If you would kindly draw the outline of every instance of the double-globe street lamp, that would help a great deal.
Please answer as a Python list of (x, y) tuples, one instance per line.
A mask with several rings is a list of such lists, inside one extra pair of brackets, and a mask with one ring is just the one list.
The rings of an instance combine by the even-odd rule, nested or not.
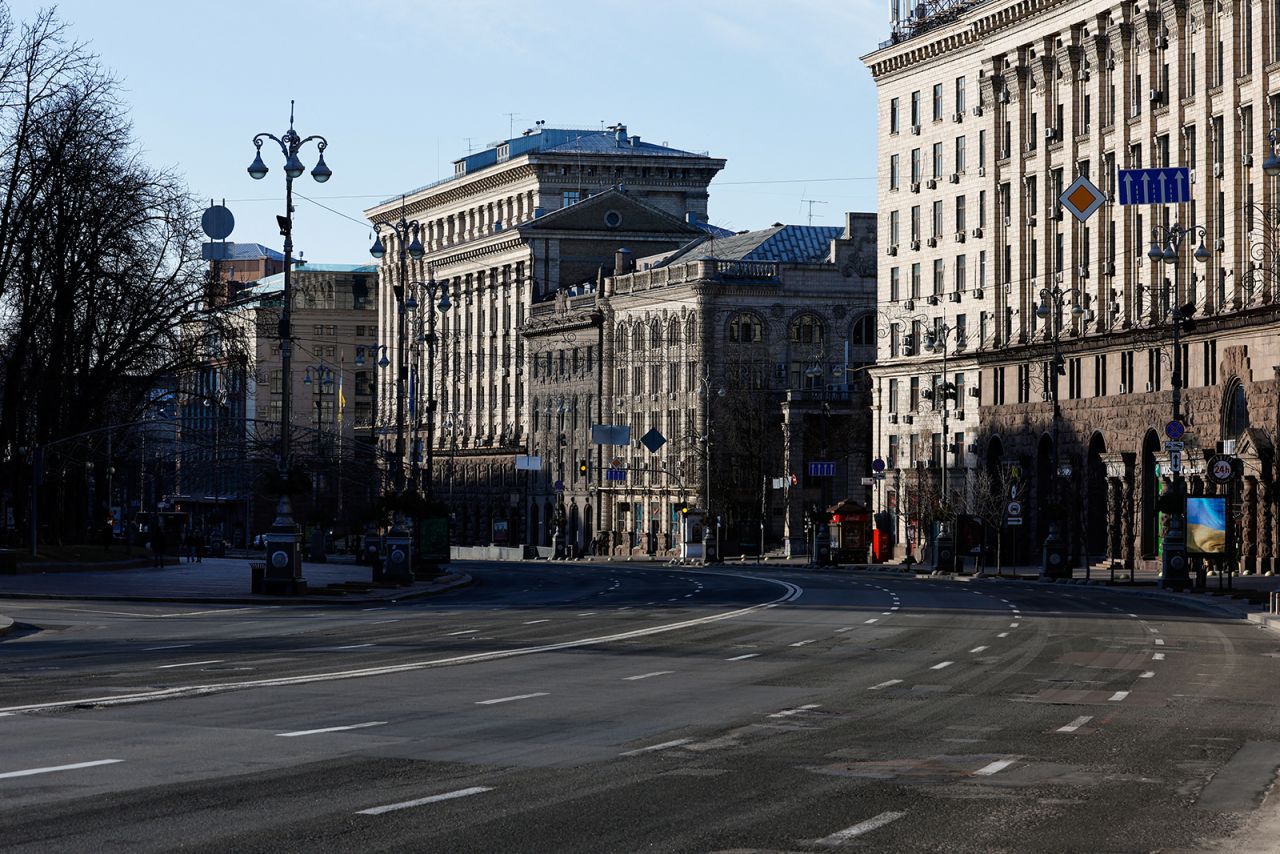
[[(1177, 263), (1180, 258), (1182, 248), (1188, 237), (1199, 239), (1199, 244), (1191, 256), (1202, 265), (1211, 257), (1205, 245), (1207, 228), (1199, 225), (1185, 226), (1176, 224), (1172, 226), (1155, 226), (1152, 230), (1152, 244), (1148, 254), (1149, 259), (1173, 266), (1174, 275), (1166, 280), (1167, 294), (1165, 304), (1170, 306), (1173, 350), (1172, 401), (1171, 422), (1181, 424), (1181, 390), (1183, 382), (1183, 369), (1180, 337), (1184, 323), (1189, 323), (1197, 308), (1192, 301), (1179, 306), (1177, 286)], [(1185, 483), (1180, 466), (1172, 467), (1173, 484), (1168, 526), (1162, 549), (1163, 564), (1161, 586), (1182, 587), (1188, 580), (1185, 534)], [(1280, 172), (1280, 163), (1276, 168)]]
[(1049, 520), (1049, 525), (1042, 549), (1041, 577), (1056, 578), (1066, 572), (1066, 551), (1059, 528), (1059, 520), (1062, 514), (1063, 499), (1061, 485), (1070, 472), (1062, 466), (1060, 436), (1061, 414), (1058, 377), (1065, 373), (1064, 359), (1061, 352), (1061, 337), (1064, 313), (1069, 311), (1074, 322), (1086, 313), (1082, 303), (1085, 295), (1079, 288), (1056, 286), (1040, 290), (1041, 300), (1035, 311), (1037, 317), (1048, 322), (1053, 355), (1045, 380), (1051, 396), (1052, 408), (1053, 482), (1053, 507)]
[(282, 379), (280, 452), (278, 465), (281, 484), (281, 496), (271, 534), (267, 534), (268, 550), (267, 567), (263, 582), (263, 591), (269, 593), (305, 593), (305, 583), (301, 574), (298, 527), (292, 518), (292, 510), (289, 499), (289, 467), (291, 400), (291, 308), (292, 292), (291, 288), (293, 212), (292, 193), (293, 181), (305, 172), (306, 168), (298, 155), (307, 142), (315, 141), (319, 157), (310, 174), (317, 183), (325, 183), (333, 174), (323, 159), (328, 140), (318, 134), (302, 138), (294, 128), (294, 103), (291, 99), (289, 128), (281, 137), (265, 132), (254, 135), (255, 157), (247, 171), (254, 180), (262, 180), (270, 171), (260, 155), (264, 141), (270, 139), (277, 144), (285, 158), (284, 171), (286, 179), (286, 213), (277, 218), (284, 241), (283, 289), (281, 314), (277, 334), (280, 343)]
[[(935, 547), (935, 566), (944, 571), (955, 571), (955, 549), (954, 532), (948, 523), (951, 500), (951, 490), (948, 459), (951, 452), (949, 426), (949, 403), (953, 401), (959, 406), (957, 398), (958, 388), (948, 377), (948, 361), (951, 345), (961, 346), (962, 329), (944, 322), (935, 322), (926, 332), (922, 343), (923, 349), (935, 355), (940, 355), (942, 360), (940, 386), (926, 390), (923, 396), (941, 409), (941, 493), (940, 497), (941, 529)], [(963, 448), (958, 448), (954, 450), (958, 457)]]
[[(428, 503), (434, 500), (433, 451), (434, 447), (435, 415), (439, 404), (435, 396), (435, 353), (438, 340), (436, 329), (437, 315), (447, 312), (452, 306), (449, 296), (447, 282), (436, 282), (433, 271), (429, 270), (428, 281), (411, 283), (410, 292), (404, 303), (406, 310), (416, 311), (419, 306), (414, 290), (420, 287), (425, 298), (422, 312), (418, 310), (417, 342), (425, 348), (426, 378), (426, 427), (427, 431), (425, 461), (426, 467), (425, 496)], [(416, 495), (419, 485), (419, 454), (417, 434), (419, 419), (415, 417), (414, 424), (412, 490)], [(418, 388), (415, 398), (422, 393)]]

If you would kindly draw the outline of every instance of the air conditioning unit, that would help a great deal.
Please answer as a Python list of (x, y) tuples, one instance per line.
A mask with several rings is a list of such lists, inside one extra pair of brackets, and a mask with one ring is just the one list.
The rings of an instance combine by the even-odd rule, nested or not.
[(1078, 269), (1078, 278), (1085, 279), (1089, 277), (1089, 269), (1087, 265), (1081, 265)]
[(964, 243), (966, 239), (966, 233), (962, 230), (955, 233), (955, 238), (956, 242), (960, 243)]
[(1189, 179), (1192, 184), (1196, 183), (1197, 177), (1195, 168), (1191, 168), (1189, 171)]
[(1003, 219), (1003, 223), (1006, 228), (1011, 226), (1011, 217), (1007, 214)]
[(982, 238), (983, 234), (983, 230), (980, 226), (976, 228), (972, 229), (972, 236), (976, 238)]
[(1118, 394), (1127, 394), (1127, 388), (1125, 383), (1121, 382), (1119, 385)]
[(1088, 82), (1090, 79), (1090, 73), (1087, 68), (1080, 71), (1079, 75), (1079, 79), (1083, 82)]
[(1057, 139), (1057, 129), (1050, 127), (1045, 128), (1044, 134), (1045, 140), (1051, 142)]
[(910, 192), (919, 194), (920, 190), (920, 182), (917, 181), (910, 184)]
[(1169, 45), (1169, 41), (1167, 36), (1160, 36), (1156, 38), (1156, 45), (1157, 49), (1167, 49)]
[(949, 177), (949, 182), (953, 184), (958, 184), (960, 181), (960, 173), (952, 173)]
[(983, 113), (983, 105), (979, 104), (972, 108), (972, 114), (976, 117), (981, 117)]
[(1063, 217), (1063, 212), (1061, 206), (1055, 206), (1050, 213), (1050, 218), (1056, 221), (1062, 221)]
[(898, 253), (898, 246), (895, 244), (887, 247), (887, 254), (890, 256), (896, 256)]
[(1030, 152), (1034, 152), (1036, 148), (1036, 144), (1034, 140), (1028, 140), (1025, 145), (1026, 151)]
[(1215, 243), (1215, 250), (1219, 252), (1225, 251), (1225, 238), (1218, 238)]
[(1113, 277), (1115, 274), (1115, 266), (1114, 262), (1107, 262), (1104, 266), (1104, 275)]
[(1149, 95), (1149, 99), (1151, 103), (1158, 104), (1162, 102), (1163, 98), (1163, 93), (1161, 90), (1151, 89)]
[(938, 244), (938, 238), (932, 236), (926, 239), (927, 246), (931, 248), (935, 248)]
[(913, 250), (920, 250), (920, 241), (917, 239), (913, 239), (910, 243), (910, 248)]
[(954, 303), (958, 303), (961, 301), (962, 293), (959, 291), (954, 291), (949, 296), (949, 300)]
[(895, 413), (888, 413), (888, 424), (898, 424), (898, 415)]
[(1115, 61), (1113, 57), (1108, 57), (1105, 62), (1107, 70), (1115, 70)]
[(978, 167), (978, 177), (986, 177), (986, 167)]
[(957, 420), (963, 420), (965, 416), (964, 410), (956, 409), (958, 410), (954, 410), (953, 415)]
[(1213, 174), (1215, 178), (1221, 178), (1223, 175), (1223, 167), (1221, 163), (1215, 163), (1213, 169)]
[(972, 294), (975, 299), (984, 299), (984, 289), (978, 288), (974, 290), (973, 289)]
[(1245, 167), (1253, 167), (1253, 156), (1250, 152), (1242, 156), (1242, 165)]
[(913, 415), (907, 414), (902, 417), (903, 423), (907, 424), (911, 424), (915, 421)]
[(914, 310), (914, 299), (906, 299), (903, 304), (906, 311), (910, 311)]
[(980, 389), (976, 387), (972, 387), (968, 389), (968, 396), (975, 399), (980, 397)]
[(1146, 391), (1149, 393), (1153, 391), (1154, 390), (1153, 383), (1147, 381), (1146, 386)]
[(967, 453), (975, 455), (978, 453), (978, 447), (976, 443), (970, 443), (966, 445), (966, 449)]
[(1001, 91), (997, 96), (997, 100), (1001, 103), (1005, 104), (1009, 103), (1010, 97), (1008, 91)]
[(911, 127), (911, 131), (912, 135), (920, 135), (921, 131), (921, 126), (917, 124)]
[(927, 299), (928, 304), (931, 306), (936, 306), (939, 304), (939, 300), (938, 296), (934, 295), (930, 295)]
[(926, 180), (926, 188), (931, 189), (936, 189), (937, 185), (937, 180), (933, 178)]
[(964, 116), (963, 112), (956, 112), (953, 116), (953, 122), (959, 123), (963, 121)]
[(1027, 217), (1026, 222), (1026, 226), (1031, 227), (1036, 227), (1036, 219), (1034, 215)]

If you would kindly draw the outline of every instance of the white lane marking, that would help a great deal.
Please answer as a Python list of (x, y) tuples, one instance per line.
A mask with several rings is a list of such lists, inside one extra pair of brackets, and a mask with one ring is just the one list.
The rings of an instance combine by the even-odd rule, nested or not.
[(531, 625), (549, 622), (549, 619), (539, 619), (537, 620), (527, 621), (523, 624), (527, 625)]
[(448, 633), (447, 636), (458, 636), (468, 634), (475, 633), (479, 630), (473, 629), (472, 629)]
[(894, 611), (899, 610), (899, 606), (895, 605), (889, 610)]
[(1109, 699), (1110, 702), (1116, 702), (1124, 700), (1128, 696), (1130, 692), (1128, 691), (1116, 691)]
[(399, 803), (376, 807), (359, 811), (355, 814), (362, 815), (378, 815), (389, 812), (452, 799), (464, 797), (490, 791), (493, 787), (472, 787), (451, 792)]
[(1160, 638), (1156, 638), (1155, 640), (1154, 638), (1154, 643), (1161, 646), (1165, 645), (1165, 641), (1164, 640)]
[(534, 693), (524, 694), (482, 701), (475, 701), (479, 705), (491, 705), (532, 698), (547, 696), (549, 692), (536, 692)]
[(67, 708), (88, 704), (105, 707), (189, 696), (197, 696), (251, 688), (292, 686), (322, 682), (380, 676), (434, 668), (492, 661), (597, 645), (660, 634), (731, 619), (793, 602), (804, 594), (804, 588), (791, 582), (740, 573), (716, 572), (721, 575), (778, 585), (787, 592), (772, 602), (753, 605), (731, 611), (611, 634), (509, 649), (363, 668), (321, 672), (287, 677), (189, 685), (123, 695), (80, 698), (4, 707), (0, 707), (0, 712), (21, 712)]
[(833, 633), (845, 633), (852, 630), (855, 627), (841, 627), (843, 628), (836, 629)]
[(877, 622), (879, 618), (870, 618), (865, 621), (865, 624), (872, 624)]
[(370, 623), (371, 625), (382, 624), (387, 624), (401, 621), (398, 617), (393, 619), (381, 620), (373, 621)]
[(360, 609), (364, 612), (368, 612), (385, 610), (388, 609), (384, 606), (379, 607), (375, 607), (365, 608)]
[(1139, 678), (1151, 678), (1155, 676), (1155, 671), (1145, 671), (1140, 674)]
[(1070, 723), (1056, 730), (1061, 733), (1072, 733), (1076, 731), (1085, 724), (1092, 720), (1093, 716), (1079, 716)]
[[(576, 615), (582, 617), (595, 615), (598, 612), (583, 612)], [(671, 601), (676, 601), (674, 600), (668, 600)]]
[(688, 743), (693, 739), (683, 738), (632, 750), (618, 754), (621, 756), (630, 756), (648, 752), (663, 750)]
[(205, 661), (187, 662), (160, 666), (156, 669), (168, 669), (195, 666), (218, 663), (221, 663), (225, 660), (203, 660)]
[(1133, 613), (1129, 613), (1126, 615), (1132, 618), (1136, 618), (1139, 616)]
[(955, 663), (953, 661), (944, 661), (940, 663), (935, 665), (930, 668), (932, 670), (940, 670), (950, 666)]
[(971, 654), (976, 654), (981, 652), (987, 649), (987, 646), (983, 645), (984, 646), (979, 646), (972, 649), (970, 651)]
[(118, 759), (105, 759), (71, 764), (30, 769), (0, 773), (0, 779), (5, 779), (36, 775), (46, 773), (74, 770), (103, 765), (119, 763), (125, 761)]
[(1156, 634), (1160, 633), (1158, 629), (1152, 627), (1148, 627), (1150, 632)]
[(186, 648), (192, 646), (193, 644), (188, 643), (186, 644), (178, 644), (145, 648), (144, 651), (153, 651)]
[(657, 671), (628, 677), (624, 677), (624, 681), (635, 681), (663, 675), (668, 675), (673, 673), (676, 671)]
[(887, 811), (860, 823), (815, 841), (815, 845), (830, 847), (838, 846), (849, 840), (880, 828), (906, 815), (904, 811)]
[(1165, 659), (1165, 653), (1161, 652), (1157, 652), (1152, 655), (1153, 660), (1160, 661)]
[(372, 647), (374, 643), (361, 643), (359, 644), (354, 644), (335, 647), (338, 650), (345, 650)]
[(750, 653), (737, 656), (726, 659), (726, 661), (740, 661), (748, 659), (761, 655), (757, 653)]
[(790, 644), (791, 647), (798, 647), (806, 645), (815, 642), (814, 640), (804, 640)]
[(882, 616), (888, 616), (892, 615), (892, 611), (885, 611), (887, 612), (882, 612)]
[(1012, 622), (1009, 627), (1011, 628), (1015, 628), (1019, 627), (1020, 623), (1016, 622)]
[(891, 679), (870, 687), (868, 690), (878, 690), (898, 684), (902, 683), (902, 679)]
[(808, 704), (797, 707), (783, 710), (769, 715), (770, 718), (778, 718), (791, 716), (820, 707), (820, 704)]
[(388, 722), (382, 721), (371, 721), (351, 725), (339, 726), (298, 731), (275, 733), (279, 737), (295, 737), (326, 733), (353, 730), (384, 725)]
[(1017, 759), (1008, 759), (995, 761), (974, 772), (974, 776), (989, 776), (993, 775), (1015, 763)]

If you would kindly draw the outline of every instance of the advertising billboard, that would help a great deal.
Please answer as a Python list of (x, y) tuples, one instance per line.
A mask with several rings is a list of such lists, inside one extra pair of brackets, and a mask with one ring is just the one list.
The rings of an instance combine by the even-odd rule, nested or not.
[(1189, 555), (1206, 556), (1222, 556), (1226, 554), (1227, 534), (1227, 506), (1225, 497), (1188, 497), (1187, 502), (1187, 551)]

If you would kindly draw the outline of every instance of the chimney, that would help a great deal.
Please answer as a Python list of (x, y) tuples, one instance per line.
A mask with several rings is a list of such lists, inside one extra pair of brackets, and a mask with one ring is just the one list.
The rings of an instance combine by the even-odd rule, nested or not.
[(615, 254), (614, 276), (621, 276), (633, 272), (633, 261), (631, 249), (623, 248), (619, 248)]
[(846, 222), (844, 232), (841, 238), (848, 240), (853, 239), (855, 231), (855, 220), (856, 216), (854, 212), (846, 212), (845, 218)]
[(695, 211), (686, 211), (686, 223), (695, 225), (701, 221), (700, 215)]
[(640, 143), (641, 139), (639, 135), (634, 135), (630, 137), (630, 145), (633, 147), (637, 147)]
[(627, 127), (623, 124), (620, 123), (616, 125), (615, 134), (616, 147), (621, 147), (627, 139)]

